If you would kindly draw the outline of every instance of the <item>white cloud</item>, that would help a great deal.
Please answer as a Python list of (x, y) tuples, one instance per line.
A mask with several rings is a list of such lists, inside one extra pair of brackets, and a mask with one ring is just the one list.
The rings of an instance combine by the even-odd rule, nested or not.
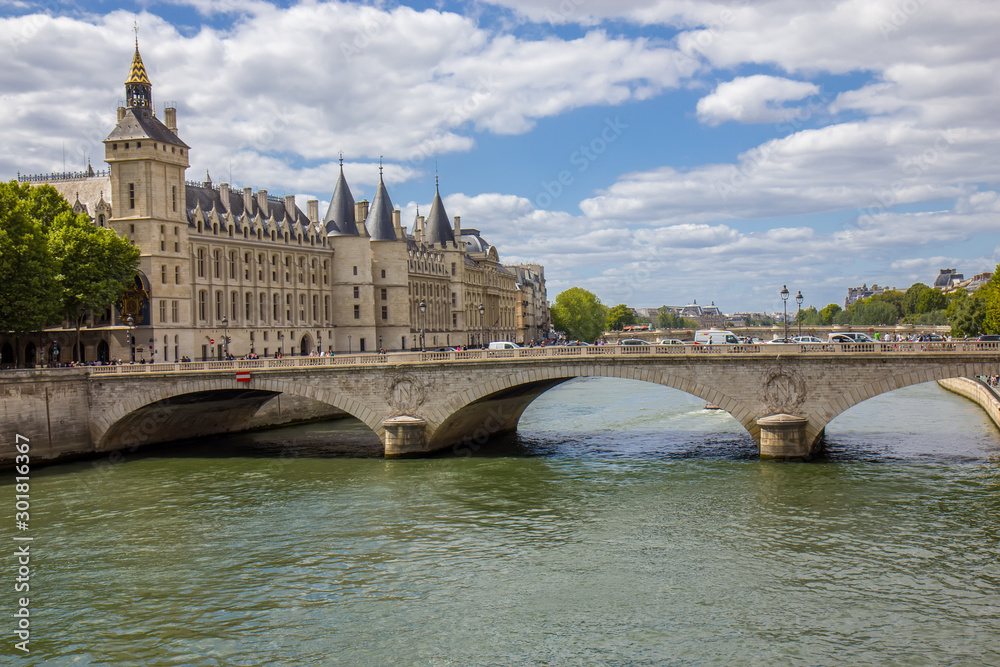
[(719, 84), (712, 93), (697, 102), (697, 112), (699, 120), (710, 125), (716, 125), (729, 120), (747, 123), (770, 123), (790, 120), (796, 117), (797, 109), (783, 106), (784, 102), (797, 101), (818, 93), (820, 88), (815, 84), (767, 75), (755, 75), (747, 77), (741, 77)]

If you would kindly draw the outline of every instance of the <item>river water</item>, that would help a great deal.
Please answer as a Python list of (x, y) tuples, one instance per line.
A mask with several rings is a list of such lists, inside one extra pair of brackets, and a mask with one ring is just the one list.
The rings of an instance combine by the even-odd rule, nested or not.
[(32, 652), (17, 665), (1000, 665), (1000, 435), (976, 405), (928, 383), (867, 400), (830, 423), (827, 457), (808, 464), (757, 461), (752, 440), (732, 418), (681, 392), (639, 382), (597, 378), (571, 381), (544, 394), (523, 416), (520, 434), (467, 455), (404, 461), (330, 454), (323, 444), (337, 437), (364, 451), (363, 430), (346, 422), (303, 426), (127, 456), (122, 463), (82, 462), (37, 470), (32, 477)]

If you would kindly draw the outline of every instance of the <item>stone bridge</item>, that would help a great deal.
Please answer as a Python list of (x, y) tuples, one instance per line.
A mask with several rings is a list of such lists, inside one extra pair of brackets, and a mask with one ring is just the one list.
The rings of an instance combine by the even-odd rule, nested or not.
[[(382, 439), (386, 456), (410, 456), (482, 442), (492, 435), (515, 430), (525, 408), (544, 391), (575, 377), (615, 377), (655, 383), (684, 391), (728, 411), (757, 440), (762, 457), (810, 458), (821, 441), (825, 426), (840, 413), (870, 397), (909, 385), (953, 377), (1000, 374), (1000, 349), (997, 343), (881, 343), (857, 345), (645, 346), (565, 347), (437, 353), (407, 353), (95, 367), (27, 372), (8, 372), (0, 375), (5, 433), (31, 430), (47, 439), (51, 459), (69, 453), (130, 449), (139, 445), (245, 430), (260, 408), (279, 397), (320, 403), (358, 418)], [(12, 446), (5, 443), (1, 459), (13, 458)]]

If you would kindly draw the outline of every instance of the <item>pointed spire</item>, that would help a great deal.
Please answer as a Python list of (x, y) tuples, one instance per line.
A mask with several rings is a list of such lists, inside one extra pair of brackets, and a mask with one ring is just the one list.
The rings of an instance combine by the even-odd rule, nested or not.
[(431, 244), (441, 244), (454, 243), (454, 234), (442, 201), (439, 191), (439, 180), (436, 172), (435, 177), (435, 196), (431, 208), (424, 225), (424, 242)]
[(355, 202), (343, 172), (343, 157), (341, 153), (340, 160), (340, 173), (327, 212), (322, 221), (327, 235), (359, 235), (356, 222)]
[(373, 199), (365, 225), (367, 231), (372, 240), (396, 240), (393, 221), (393, 206), (384, 184), (382, 171), (381, 156), (380, 157), (380, 181), (375, 195)]
[(151, 84), (147, 75), (139, 50), (137, 38), (138, 29), (136, 25), (135, 52), (128, 76), (125, 83), (127, 104), (128, 108), (140, 107), (151, 109)]

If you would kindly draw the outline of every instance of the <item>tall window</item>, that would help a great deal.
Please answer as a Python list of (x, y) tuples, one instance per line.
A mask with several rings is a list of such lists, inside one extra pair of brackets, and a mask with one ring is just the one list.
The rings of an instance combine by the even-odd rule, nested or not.
[(200, 320), (205, 321), (207, 318), (207, 291), (201, 290), (198, 297), (198, 316)]
[(261, 323), (265, 323), (266, 319), (266, 295), (262, 292), (259, 296), (259, 315)]
[(388, 319), (387, 306), (382, 306), (381, 309), (381, 318), (384, 322)]
[(181, 281), (180, 268), (179, 266), (175, 266), (175, 284), (180, 284)]
[(199, 248), (197, 254), (197, 274), (199, 278), (203, 278), (205, 275), (205, 252), (204, 248)]
[(288, 322), (292, 322), (292, 299), (291, 295), (286, 295), (286, 318)]
[(330, 317), (330, 296), (324, 296), (324, 321), (329, 323)]
[(280, 307), (279, 295), (275, 294), (273, 296), (273, 323), (277, 323), (280, 321), (279, 316), (279, 305)]
[(354, 319), (360, 319), (360, 306), (355, 304), (354, 309)]
[(177, 210), (177, 187), (172, 185), (172, 208), (175, 213)]
[(304, 321), (306, 316), (305, 307), (305, 295), (299, 295), (299, 305), (300, 313), (299, 317), (300, 321)]
[(161, 265), (161, 283), (166, 285), (167, 281), (167, 268), (165, 265)]
[(175, 323), (179, 321), (178, 313), (178, 309), (179, 303), (176, 299), (171, 302), (171, 321)]
[(359, 290), (359, 286), (354, 286), (353, 289), (353, 297), (357, 300), (360, 296)]
[(166, 308), (168, 303), (164, 300), (160, 300), (159, 305), (159, 321), (164, 324), (167, 320), (167, 314), (166, 316), (167, 310)]
[(312, 318), (314, 321), (318, 319), (318, 296), (314, 295), (312, 298)]
[(214, 278), (221, 278), (220, 271), (220, 264), (221, 256), (220, 250), (217, 249), (213, 251), (213, 262)]
[(252, 295), (249, 291), (245, 295), (245, 321), (250, 323), (252, 315)]
[(220, 289), (216, 291), (215, 306), (215, 318), (220, 321), (224, 313), (223, 304), (223, 293)]
[(231, 301), (230, 318), (234, 323), (237, 319), (238, 313), (238, 292), (234, 291), (231, 294)]
[(129, 183), (128, 186), (129, 208), (134, 210), (135, 206), (135, 187), (134, 183)]
[(382, 287), (381, 292), (381, 298), (382, 302), (387, 300), (387, 289)]
[(234, 251), (230, 253), (229, 274), (230, 279), (235, 279), (236, 275), (236, 264), (237, 260), (236, 252)]

